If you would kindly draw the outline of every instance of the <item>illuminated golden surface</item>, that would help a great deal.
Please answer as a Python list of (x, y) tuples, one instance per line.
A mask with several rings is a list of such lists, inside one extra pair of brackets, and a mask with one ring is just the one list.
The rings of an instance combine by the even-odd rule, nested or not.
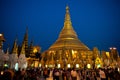
[[(79, 68), (77, 67), (84, 68), (96, 68), (106, 66), (106, 64), (116, 63), (117, 62), (112, 59), (116, 59), (117, 61), (117, 54), (116, 49), (112, 50), (110, 54), (108, 53), (110, 52), (102, 52), (102, 56), (104, 57), (101, 57), (101, 53), (100, 52), (97, 48), (98, 47), (94, 47), (93, 50), (91, 50), (84, 44), (78, 39), (77, 35), (72, 26), (72, 23), (70, 17), (69, 11), (69, 7), (67, 5), (66, 10), (65, 19), (63, 28), (62, 29), (57, 40), (49, 47), (49, 49), (42, 53), (42, 57), (41, 62), (43, 67), (44, 65), (44, 68), (46, 64), (47, 67), (54, 67), (69, 68), (74, 67)], [(108, 58), (109, 56), (109, 60)], [(114, 65), (115, 67), (115, 64)]]
[(33, 50), (33, 53), (36, 53), (37, 51), (37, 49), (35, 47)]
[[(69, 7), (67, 5), (66, 10), (65, 19), (63, 28), (60, 33), (58, 38), (54, 44), (50, 46), (50, 48), (44, 52), (43, 51), (42, 58), (42, 62), (46, 63), (43, 65), (47, 65), (48, 66), (56, 64), (57, 66), (59, 63), (60, 67), (72, 67), (77, 65), (75, 64), (79, 65), (81, 61), (80, 59), (84, 59), (82, 58), (86, 59), (87, 58), (86, 56), (86, 52), (89, 52), (87, 51), (91, 52), (90, 51), (88, 47), (81, 42), (78, 38), (77, 35), (72, 26), (72, 23), (70, 17), (69, 11)], [(93, 55), (91, 54), (87, 56)], [(90, 58), (92, 59), (91, 56)], [(83, 51), (83, 55), (82, 53)]]
[(33, 46), (33, 53), (37, 53), (38, 52), (39, 53), (41, 49), (39, 46)]
[(106, 52), (106, 55), (109, 59), (110, 57), (110, 56), (109, 52)]
[(69, 48), (74, 49), (85, 50), (89, 50), (89, 48), (85, 45), (78, 39), (77, 35), (72, 26), (72, 25), (69, 12), (69, 8), (67, 5), (66, 10), (65, 19), (64, 26), (61, 32), (60, 33), (60, 34), (57, 40), (56, 41), (49, 49), (61, 49), (66, 48), (69, 49), (67, 48), (71, 49)]

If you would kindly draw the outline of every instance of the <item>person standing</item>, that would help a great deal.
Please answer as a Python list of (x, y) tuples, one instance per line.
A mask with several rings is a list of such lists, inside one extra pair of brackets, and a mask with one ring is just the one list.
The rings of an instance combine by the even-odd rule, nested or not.
[(55, 69), (53, 73), (53, 80), (59, 80), (59, 78), (60, 74), (59, 69)]
[(100, 68), (99, 71), (99, 73), (101, 80), (106, 80), (106, 76), (104, 70)]
[(72, 80), (77, 80), (77, 72), (74, 67), (71, 71), (71, 76)]

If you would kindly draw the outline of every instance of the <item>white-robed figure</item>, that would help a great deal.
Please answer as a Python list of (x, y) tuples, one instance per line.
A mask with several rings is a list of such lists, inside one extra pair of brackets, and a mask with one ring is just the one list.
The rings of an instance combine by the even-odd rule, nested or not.
[(18, 68), (22, 69), (26, 69), (27, 67), (27, 60), (25, 56), (25, 44), (23, 43), (22, 45), (20, 54), (18, 58)]

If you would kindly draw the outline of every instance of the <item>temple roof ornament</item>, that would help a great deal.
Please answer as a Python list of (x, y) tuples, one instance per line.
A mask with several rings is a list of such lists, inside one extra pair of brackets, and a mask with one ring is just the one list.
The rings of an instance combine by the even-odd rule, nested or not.
[(49, 49), (54, 50), (56, 49), (57, 50), (65, 48), (70, 49), (77, 49), (85, 51), (83, 50), (89, 50), (89, 48), (85, 45), (78, 39), (77, 35), (72, 26), (72, 24), (69, 11), (69, 7), (67, 5), (66, 7), (66, 11), (64, 24), (63, 28), (60, 33), (58, 39), (56, 41)]
[(25, 42), (24, 42), (21, 47), (21, 51), (20, 54), (25, 54)]
[(12, 53), (17, 54), (18, 54), (17, 50), (18, 51), (17, 39), (17, 37), (14, 42), (13, 48), (12, 49)]

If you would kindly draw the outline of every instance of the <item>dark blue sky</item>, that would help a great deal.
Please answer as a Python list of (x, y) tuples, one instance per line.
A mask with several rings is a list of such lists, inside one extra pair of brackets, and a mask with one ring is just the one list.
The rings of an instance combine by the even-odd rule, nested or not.
[(4, 47), (5, 49), (7, 44), (10, 44), (10, 47), (12, 47), (14, 39), (15, 39), (17, 34), (18, 40), (18, 44), (21, 44), (26, 30), (26, 26), (28, 26), (29, 40), (29, 41), (34, 40), (34, 45), (39, 45), (42, 47), (42, 51), (47, 50), (56, 40), (64, 24), (65, 10), (66, 5), (68, 4), (70, 8), (70, 12), (72, 24), (80, 40), (85, 44), (91, 49), (96, 46), (98, 49), (103, 50), (109, 50), (109, 47), (116, 47), (120, 52), (120, 0), (0, 0), (0, 33), (4, 33), (4, 38), (5, 36), (6, 42), (4, 43)]

